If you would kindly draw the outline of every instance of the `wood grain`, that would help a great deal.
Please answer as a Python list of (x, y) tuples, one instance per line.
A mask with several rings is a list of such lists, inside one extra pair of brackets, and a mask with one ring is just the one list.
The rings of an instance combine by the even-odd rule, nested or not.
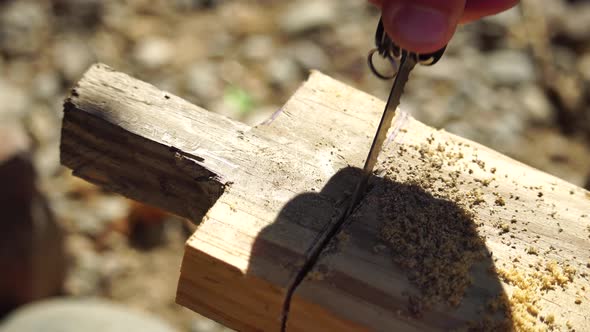
[[(288, 314), (287, 331), (338, 330), (442, 330), (504, 323), (503, 327), (568, 328), (568, 324), (579, 331), (590, 328), (584, 314), (589, 311), (588, 282), (590, 193), (474, 143), (424, 125), (402, 112), (398, 113), (369, 192), (334, 239), (326, 236), (342, 217), (350, 196), (368, 148), (384, 105), (377, 99), (316, 72), (270, 120), (253, 128), (208, 112), (170, 94), (99, 64), (86, 73), (65, 104), (61, 152), (62, 163), (74, 170), (74, 174), (135, 199), (147, 202), (195, 221), (199, 226), (186, 244), (177, 295), (180, 304), (240, 331), (280, 331), (285, 299), (294, 290)], [(317, 250), (324, 250), (310, 273), (301, 270)], [(490, 313), (490, 305), (509, 308)], [(402, 219), (407, 227), (405, 234), (398, 226)], [(422, 275), (434, 276), (431, 282), (424, 282)], [(298, 277), (306, 277), (297, 288)], [(408, 251), (417, 250), (415, 259)]]

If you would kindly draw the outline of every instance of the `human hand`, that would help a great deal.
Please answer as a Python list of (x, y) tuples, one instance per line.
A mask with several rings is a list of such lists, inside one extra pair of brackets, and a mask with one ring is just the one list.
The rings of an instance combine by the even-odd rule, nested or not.
[(519, 0), (368, 0), (382, 9), (383, 24), (387, 33), (397, 45), (404, 49), (419, 53), (429, 53), (437, 51), (446, 45), (453, 35), (458, 24), (468, 22), (509, 9), (517, 4)]

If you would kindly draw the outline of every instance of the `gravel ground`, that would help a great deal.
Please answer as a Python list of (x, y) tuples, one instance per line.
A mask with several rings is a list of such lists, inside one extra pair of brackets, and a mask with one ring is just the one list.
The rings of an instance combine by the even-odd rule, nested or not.
[[(103, 191), (77, 179), (59, 165), (58, 153), (61, 106), (65, 95), (92, 62), (102, 62), (165, 89), (207, 109), (255, 125), (282, 105), (313, 68), (384, 99), (391, 85), (371, 76), (364, 59), (372, 44), (378, 13), (363, 0), (226, 1), (220, 0), (130, 1), (68, 0), (36, 1), (0, 1), (0, 121), (23, 126), (32, 140), (34, 162), (40, 177), (40, 186), (56, 216), (65, 229), (69, 261), (66, 296), (99, 296), (152, 312), (184, 331), (220, 331), (224, 328), (174, 304), (175, 289), (184, 240), (190, 232), (182, 221)], [(459, 29), (442, 61), (434, 67), (414, 70), (401, 107), (425, 123), (467, 137), (580, 186), (590, 186), (590, 2), (558, 0), (543, 2), (542, 9), (536, 0), (524, 0), (519, 8)], [(158, 224), (156, 238), (137, 229), (143, 224)]]

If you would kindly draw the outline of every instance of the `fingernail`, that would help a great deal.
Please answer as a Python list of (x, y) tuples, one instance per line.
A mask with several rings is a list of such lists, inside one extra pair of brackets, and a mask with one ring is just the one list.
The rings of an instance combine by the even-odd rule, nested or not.
[(401, 42), (413, 45), (416, 51), (423, 52), (428, 49), (428, 52), (435, 51), (442, 47), (447, 41), (447, 36), (452, 35), (450, 20), (448, 14), (435, 9), (413, 5), (404, 5), (396, 11), (392, 18), (391, 24), (393, 29), (401, 40)]

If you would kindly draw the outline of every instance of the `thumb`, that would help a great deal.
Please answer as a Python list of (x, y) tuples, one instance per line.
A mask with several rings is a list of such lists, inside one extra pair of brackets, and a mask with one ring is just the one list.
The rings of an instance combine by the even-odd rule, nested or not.
[(466, 0), (391, 0), (387, 1), (382, 1), (382, 8), (383, 22), (385, 29), (395, 43), (402, 48), (413, 52), (422, 53), (429, 53), (437, 51), (446, 45), (452, 37), (461, 18), (466, 4)]

